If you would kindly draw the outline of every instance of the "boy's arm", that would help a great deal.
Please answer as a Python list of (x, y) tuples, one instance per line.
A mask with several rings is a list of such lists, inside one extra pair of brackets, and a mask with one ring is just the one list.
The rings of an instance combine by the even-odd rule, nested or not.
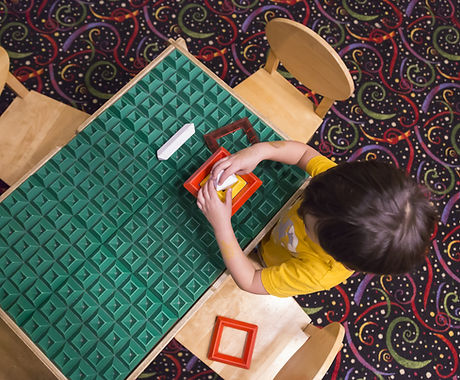
[(227, 268), (230, 272), (237, 285), (243, 290), (257, 294), (269, 294), (265, 289), (262, 283), (261, 276), (261, 270), (256, 270), (251, 262), (243, 252), (235, 236), (230, 222), (228, 226), (222, 225), (219, 229), (215, 229), (215, 235), (224, 261)]
[(231, 206), (232, 202), (231, 195), (231, 190), (226, 192), (226, 202), (224, 203), (219, 199), (212, 181), (208, 180), (204, 186), (199, 190), (197, 201), (198, 206), (202, 211), (214, 229), (215, 236), (219, 246), (224, 262), (238, 286), (242, 289), (249, 292), (257, 294), (268, 294), (263, 285), (261, 279), (260, 271), (255, 269), (251, 262), (242, 251), (236, 238), (231, 223)]
[(252, 172), (260, 161), (267, 159), (287, 164), (296, 165), (305, 170), (308, 162), (319, 153), (311, 147), (302, 143), (291, 141), (275, 141), (258, 143), (222, 159), (213, 166), (210, 180), (199, 190), (197, 204), (213, 227), (216, 238), (224, 261), (234, 280), (241, 289), (256, 294), (268, 294), (262, 283), (260, 270), (256, 270), (251, 262), (242, 251), (236, 238), (231, 223), (231, 191), (226, 191), (226, 203), (221, 202), (217, 195), (214, 185), (218, 174), (223, 171), (220, 179), (220, 183), (224, 182), (226, 178), (232, 174), (246, 174)]
[(260, 148), (263, 152), (262, 155), (264, 159), (268, 159), (291, 165), (296, 165), (305, 170), (307, 163), (314, 157), (321, 154), (318, 151), (306, 144), (295, 141), (270, 141), (272, 142), (260, 143)]
[(246, 174), (251, 172), (263, 160), (267, 159), (287, 164), (299, 166), (304, 171), (308, 162), (314, 157), (320, 155), (314, 148), (302, 143), (294, 141), (272, 141), (270, 142), (264, 142), (255, 144), (236, 153), (222, 159), (215, 164), (211, 172), (211, 178), (215, 181), (219, 173), (223, 171), (220, 180), (220, 184), (224, 182), (226, 178), (232, 174)]

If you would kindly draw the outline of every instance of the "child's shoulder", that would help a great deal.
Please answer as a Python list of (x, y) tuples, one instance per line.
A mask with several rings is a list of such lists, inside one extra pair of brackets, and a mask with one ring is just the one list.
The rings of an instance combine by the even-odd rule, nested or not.
[(326, 171), (331, 168), (337, 166), (335, 162), (328, 158), (322, 155), (317, 155), (308, 161), (306, 168), (306, 172), (310, 174), (312, 177)]
[(342, 264), (336, 260), (322, 249), (313, 249), (298, 257), (302, 264), (298, 263), (310, 271), (315, 272), (315, 276), (322, 285), (328, 288), (327, 285), (343, 281), (343, 279), (347, 278), (354, 272), (348, 269)]

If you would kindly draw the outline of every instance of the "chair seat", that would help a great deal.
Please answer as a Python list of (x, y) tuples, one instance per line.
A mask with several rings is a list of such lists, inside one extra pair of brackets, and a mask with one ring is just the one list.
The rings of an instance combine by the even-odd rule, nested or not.
[[(306, 341), (308, 337), (304, 331), (311, 320), (293, 298), (281, 298), (265, 295), (257, 295), (240, 290), (229, 275), (217, 290), (191, 318), (175, 337), (182, 344), (221, 376), (227, 379), (272, 379), (283, 366)], [(251, 365), (249, 370), (207, 359), (207, 355), (215, 322), (217, 316), (223, 316), (249, 323), (256, 324), (258, 328)], [(221, 341), (220, 352), (231, 354), (235, 347), (222, 347), (226, 342)], [(227, 341), (228, 345), (232, 346), (231, 342)]]
[(262, 68), (256, 72), (235, 87), (234, 91), (269, 123), (271, 127), (277, 130), (286, 138), (306, 143), (312, 136), (323, 120), (315, 113), (313, 103), (276, 71), (271, 74)]
[(88, 118), (88, 114), (34, 91), (30, 91), (24, 98), (17, 97), (0, 117), (0, 178), (10, 186), (19, 180), (58, 147), (63, 146), (75, 136), (77, 128)]

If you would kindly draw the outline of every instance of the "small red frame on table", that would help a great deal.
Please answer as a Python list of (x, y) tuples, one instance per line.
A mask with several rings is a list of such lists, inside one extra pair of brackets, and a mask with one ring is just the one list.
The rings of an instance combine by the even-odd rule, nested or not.
[(253, 128), (248, 118), (245, 117), (225, 126), (217, 129), (211, 132), (204, 135), (203, 137), (209, 149), (214, 153), (219, 147), (217, 140), (231, 133), (233, 133), (241, 129), (246, 135), (250, 143), (253, 144), (260, 142), (257, 134)]
[[(209, 159), (184, 183), (184, 187), (193, 195), (197, 197), (200, 188), (200, 184), (206, 177), (210, 173), (213, 166), (216, 162), (225, 157), (231, 155), (224, 147), (219, 147)], [(232, 199), (232, 215), (243, 205), (258, 188), (262, 185), (262, 181), (252, 173), (240, 175), (242, 179), (247, 183), (236, 196)]]
[[(257, 325), (252, 324), (228, 318), (220, 316), (217, 316), (216, 322), (213, 333), (210, 347), (208, 355), (209, 359), (244, 368), (249, 370), (255, 343), (255, 340), (258, 328)], [(246, 344), (241, 358), (225, 354), (219, 352), (219, 346), (223, 330), (225, 327), (229, 327), (247, 332)]]

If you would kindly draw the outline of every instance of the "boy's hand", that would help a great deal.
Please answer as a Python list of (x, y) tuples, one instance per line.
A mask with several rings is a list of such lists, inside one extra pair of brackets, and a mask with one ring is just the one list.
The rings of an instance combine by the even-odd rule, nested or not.
[[(257, 153), (257, 146), (255, 145), (223, 158), (214, 165), (211, 171), (210, 180), (217, 185), (217, 184), (222, 184), (231, 174), (247, 174), (253, 171), (261, 160), (261, 158)], [(216, 183), (217, 177), (221, 171), (223, 171), (220, 177), (219, 183)]]
[(214, 183), (210, 178), (199, 191), (197, 198), (197, 204), (199, 208), (203, 213), (215, 231), (224, 228), (231, 227), (232, 199), (232, 192), (231, 188), (225, 191), (225, 203), (221, 201), (214, 186)]

